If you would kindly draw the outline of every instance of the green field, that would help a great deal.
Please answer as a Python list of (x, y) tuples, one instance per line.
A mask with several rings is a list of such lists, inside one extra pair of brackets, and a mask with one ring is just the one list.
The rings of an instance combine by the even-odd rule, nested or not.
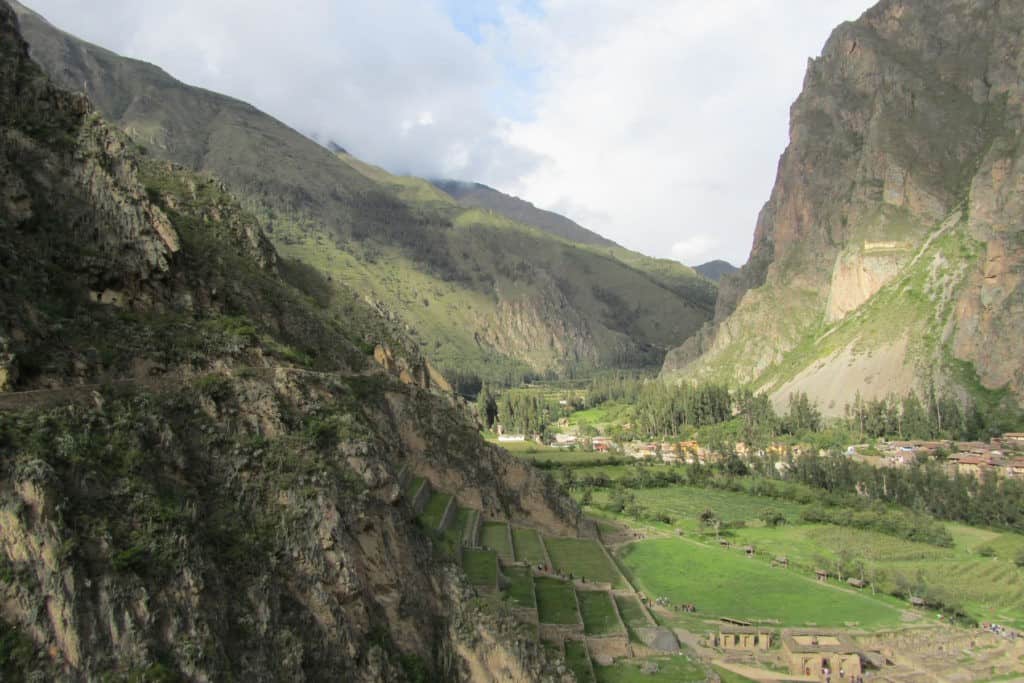
[[(562, 464), (569, 465), (577, 465), (583, 463), (601, 463), (606, 462), (611, 458), (617, 458), (613, 454), (589, 451), (573, 450), (551, 448), (542, 452), (515, 452), (515, 457), (537, 463), (558, 465)], [(621, 467), (624, 465), (613, 465), (609, 467)], [(621, 462), (626, 463), (625, 458)]]
[(626, 587), (620, 573), (609, 561), (596, 541), (587, 539), (557, 538), (546, 537), (544, 541), (554, 567), (563, 574), (571, 574), (577, 577), (585, 577), (588, 581), (607, 582), (616, 588)]
[(512, 604), (519, 607), (536, 607), (533, 591), (533, 582), (532, 573), (529, 568), (511, 566), (503, 568), (502, 572), (509, 581), (509, 585), (506, 590), (506, 595)]
[[(597, 683), (659, 683), (701, 681), (707, 680), (705, 670), (687, 655), (668, 657), (654, 657), (642, 659), (623, 659), (608, 667), (594, 665)], [(652, 662), (657, 664), (658, 672), (654, 674), (646, 674), (640, 669), (644, 662)]]
[(419, 517), (419, 519), (425, 528), (432, 530), (437, 529), (440, 523), (442, 517), (452, 496), (444, 493), (434, 492)]
[(566, 662), (575, 675), (579, 683), (591, 682), (595, 679), (592, 677), (588, 654), (584, 643), (580, 641), (565, 641), (565, 656)]
[[(876, 532), (824, 525), (802, 525), (793, 527), (744, 529), (736, 531), (736, 542), (751, 543), (767, 555), (786, 555), (793, 566), (801, 566), (806, 570), (821, 564), (832, 565), (841, 554), (854, 563), (864, 564), (864, 577), (886, 590), (900, 585), (923, 586), (926, 592), (945, 596), (961, 605), (977, 620), (1024, 626), (1024, 573), (1011, 561), (1024, 545), (1024, 536), (957, 525), (948, 525), (955, 541), (955, 548), (943, 548), (904, 540)], [(986, 546), (995, 552), (994, 557), (984, 557), (977, 552)]]
[(867, 629), (896, 626), (900, 620), (900, 609), (864, 593), (857, 593), (821, 584), (796, 572), (772, 568), (767, 563), (745, 557), (739, 552), (710, 547), (680, 539), (659, 539), (630, 544), (623, 549), (620, 558), (639, 589), (651, 596), (665, 596), (675, 603), (695, 603), (701, 616), (725, 616), (753, 621), (774, 620), (785, 626), (817, 625), (838, 627), (852, 621)]
[(533, 529), (513, 527), (512, 532), (515, 555), (517, 560), (527, 562), (531, 564), (544, 564), (546, 561), (540, 539), (538, 533)]
[(463, 569), (472, 583), (476, 585), (492, 587), (496, 586), (497, 576), (496, 554), (492, 551), (466, 548), (463, 554)]
[(534, 582), (539, 618), (541, 623), (563, 624), (574, 624), (579, 623), (573, 586), (568, 582), (548, 577), (535, 577)]
[[(633, 489), (629, 492), (635, 496), (636, 503), (652, 512), (668, 514), (673, 520), (672, 526), (695, 531), (699, 529), (698, 516), (706, 509), (712, 509), (724, 523), (743, 521), (748, 525), (761, 525), (759, 518), (764, 509), (780, 511), (790, 523), (798, 523), (800, 511), (806, 506), (793, 502), (724, 490), (686, 486), (672, 486), (660, 488)], [(611, 493), (603, 488), (593, 491), (593, 504), (599, 506), (608, 502)]]
[(621, 596), (615, 596), (616, 603), (623, 621), (629, 626), (636, 627), (646, 627), (651, 625), (645, 615), (644, 610), (637, 598), (630, 596), (623, 595)]
[(496, 551), (500, 559), (504, 562), (510, 562), (514, 560), (512, 548), (509, 541), (508, 532), (508, 525), (501, 522), (484, 522), (481, 528), (480, 543), (483, 547), (492, 549)]
[(473, 511), (469, 509), (459, 507), (452, 520), (443, 534), (442, 539), (443, 550), (449, 555), (453, 554), (455, 550), (462, 542), (466, 525)]
[(611, 595), (605, 591), (590, 591), (582, 590), (577, 592), (577, 597), (582, 618), (584, 623), (586, 635), (603, 635), (622, 632), (612, 601)]

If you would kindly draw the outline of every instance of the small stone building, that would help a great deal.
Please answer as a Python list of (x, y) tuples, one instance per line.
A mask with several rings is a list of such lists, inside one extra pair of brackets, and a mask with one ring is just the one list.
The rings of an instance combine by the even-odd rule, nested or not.
[(823, 682), (826, 678), (826, 668), (830, 679), (834, 683), (849, 681), (862, 674), (862, 665), (860, 651), (855, 642), (845, 633), (821, 630), (788, 629), (783, 631), (781, 635), (782, 649), (792, 674), (819, 677)]
[(771, 646), (773, 636), (772, 631), (753, 626), (743, 626), (723, 624), (716, 634), (710, 634), (709, 639), (713, 646), (725, 650), (742, 650), (746, 651), (763, 650), (768, 650)]

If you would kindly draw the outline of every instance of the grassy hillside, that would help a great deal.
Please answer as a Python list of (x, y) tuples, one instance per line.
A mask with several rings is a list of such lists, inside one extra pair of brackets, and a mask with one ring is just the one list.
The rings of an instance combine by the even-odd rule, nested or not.
[(423, 179), (395, 176), (340, 152), (332, 152), (243, 102), (180, 83), (157, 67), (120, 56), (67, 35), (24, 7), (16, 7), (34, 58), (65, 88), (87, 91), (105, 117), (119, 125), (152, 155), (221, 177), (281, 252), (316, 267), (325, 277), (353, 288), (378, 310), (406, 324), (425, 354), (462, 388), (472, 392), (479, 380), (518, 381), (527, 375), (577, 373), (608, 366), (659, 365), (667, 348), (692, 335), (712, 314), (716, 289), (684, 266), (641, 256), (620, 248), (577, 244), (486, 210), (466, 207)]

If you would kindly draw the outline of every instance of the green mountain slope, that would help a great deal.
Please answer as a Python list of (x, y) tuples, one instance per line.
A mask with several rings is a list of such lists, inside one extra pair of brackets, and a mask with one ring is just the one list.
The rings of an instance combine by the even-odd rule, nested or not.
[(580, 372), (599, 367), (661, 364), (666, 348), (696, 332), (712, 315), (715, 288), (686, 268), (614, 248), (575, 244), (490, 212), (462, 206), (424, 180), (393, 176), (340, 152), (335, 154), (244, 103), (180, 83), (152, 65), (129, 60), (60, 32), (35, 14), (17, 6), (32, 55), (59, 84), (88, 93), (102, 113), (154, 156), (217, 175), (237, 195), (281, 252), (314, 265), (334, 281), (347, 283), (383, 312), (404, 323), (430, 359), (460, 386), (471, 391), (480, 379), (517, 381), (527, 374)]
[(517, 197), (511, 196), (480, 183), (451, 180), (431, 180), (432, 184), (465, 205), (490, 210), (518, 222), (532, 225), (550, 233), (571, 241), (599, 246), (618, 246), (617, 244), (557, 213), (537, 208), (531, 203)]
[(491, 661), (519, 680), (554, 680), (557, 673), (533, 638), (518, 638), (513, 618), (477, 600), (461, 571), (438, 557), (403, 494), (403, 482), (417, 476), (443, 483), (490, 518), (536, 522), (554, 532), (572, 533), (579, 512), (550, 479), (488, 447), (452, 396), (433, 392), (415, 346), (351, 290), (279, 255), (221, 182), (144, 155), (81, 97), (54, 88), (30, 59), (10, 7), (0, 0), (0, 314), (0, 679), (7, 681), (349, 680), (358, 681), (462, 680)]
[(834, 30), (820, 57), (809, 64), (803, 91), (791, 109), (790, 143), (780, 162), (776, 184), (759, 217), (749, 262), (737, 273), (721, 280), (714, 324), (667, 355), (664, 371), (670, 377), (716, 377), (763, 387), (781, 404), (791, 390), (807, 390), (830, 414), (840, 414), (859, 392), (865, 399), (909, 392), (948, 392), (1011, 417), (1024, 393), (1024, 358), (1018, 348), (1024, 329), (1024, 224), (1020, 219), (1024, 205), (1024, 88), (1024, 15), (1016, 3), (905, 0), (883, 0), (861, 17)]
[(727, 262), (719, 259), (717, 259), (693, 267), (695, 271), (716, 283), (720, 281), (722, 277), (735, 273), (739, 269)]

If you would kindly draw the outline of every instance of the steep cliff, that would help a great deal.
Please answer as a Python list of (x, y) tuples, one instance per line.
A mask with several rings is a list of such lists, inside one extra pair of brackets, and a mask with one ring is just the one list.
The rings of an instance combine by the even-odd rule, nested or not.
[[(663, 371), (672, 376), (713, 376), (760, 385), (781, 400), (789, 390), (807, 389), (834, 414), (858, 391), (870, 398), (932, 382), (1007, 409), (1024, 394), (1024, 372), (1016, 341), (1024, 329), (1020, 275), (1024, 228), (1021, 137), (1024, 130), (1024, 5), (1014, 0), (883, 0), (857, 20), (836, 28), (819, 58), (809, 62), (803, 90), (791, 110), (790, 143), (780, 161), (775, 187), (758, 218), (750, 259), (740, 272), (722, 279), (714, 322), (701, 335), (668, 355)], [(861, 368), (838, 380), (840, 366)]]
[(103, 122), (85, 98), (55, 89), (31, 60), (11, 8), (0, 2), (0, 335), (4, 383), (0, 403), (0, 678), (6, 681), (560, 680), (560, 670), (497, 602), (479, 599), (455, 564), (443, 559), (417, 521), (400, 484), (407, 476), (424, 476), (490, 517), (525, 521), (554, 533), (573, 534), (579, 512), (548, 477), (484, 444), (452, 395), (432, 390), (440, 380), (405, 336), (353, 292), (304, 265), (278, 256), (255, 222), (219, 181), (143, 155), (120, 133)]

